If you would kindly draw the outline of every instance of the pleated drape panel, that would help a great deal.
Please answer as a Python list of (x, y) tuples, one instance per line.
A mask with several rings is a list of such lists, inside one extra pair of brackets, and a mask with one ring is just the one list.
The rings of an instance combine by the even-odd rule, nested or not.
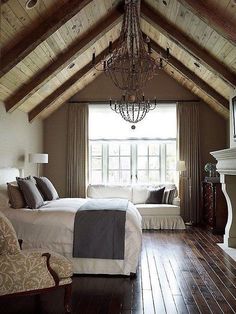
[(177, 105), (177, 133), (179, 156), (179, 160), (184, 160), (186, 164), (186, 170), (180, 177), (179, 188), (180, 186), (180, 199), (181, 215), (185, 222), (199, 223), (201, 219), (200, 194), (201, 187), (200, 186), (201, 171), (200, 167), (201, 163), (200, 156), (200, 145), (199, 122), (199, 109), (198, 104), (192, 103), (179, 103)]
[(67, 137), (67, 193), (68, 197), (86, 197), (87, 178), (88, 170), (88, 104), (68, 104)]

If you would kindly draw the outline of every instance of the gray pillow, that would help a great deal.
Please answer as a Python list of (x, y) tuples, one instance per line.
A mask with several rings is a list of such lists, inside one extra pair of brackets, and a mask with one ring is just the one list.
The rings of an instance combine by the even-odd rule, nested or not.
[(162, 203), (167, 204), (173, 204), (174, 197), (175, 195), (176, 189), (165, 189), (163, 196)]
[(7, 188), (9, 197), (9, 201), (11, 205), (11, 207), (17, 209), (26, 207), (26, 203), (23, 195), (18, 185), (10, 183), (7, 183)]
[(162, 188), (153, 189), (149, 189), (149, 196), (145, 203), (148, 204), (160, 204), (162, 203), (163, 195), (165, 188), (166, 187), (162, 187)]
[(24, 178), (20, 177), (16, 177), (17, 184), (19, 180), (29, 180), (33, 182), (35, 185), (36, 183), (36, 182), (34, 178), (32, 178), (34, 177), (30, 175)]
[(42, 206), (44, 202), (42, 197), (34, 182), (31, 180), (17, 180), (18, 185), (24, 196), (26, 203), (29, 208), (34, 209), (38, 208)]
[(42, 195), (43, 195), (44, 199), (44, 200), (49, 201), (54, 200), (59, 198), (58, 194), (55, 188), (52, 183), (48, 178), (44, 177), (34, 177), (34, 178), (36, 181), (37, 186)]

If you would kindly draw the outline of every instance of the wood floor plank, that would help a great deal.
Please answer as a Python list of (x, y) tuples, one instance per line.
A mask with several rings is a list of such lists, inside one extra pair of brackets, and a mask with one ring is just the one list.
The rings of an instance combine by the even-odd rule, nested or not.
[(181, 293), (183, 297), (184, 302), (190, 314), (191, 313), (199, 313), (199, 310), (191, 293), (191, 292), (188, 287), (180, 270), (172, 253), (172, 252), (166, 250), (163, 255), (167, 256), (168, 254), (169, 258), (170, 264), (174, 274), (177, 279), (179, 287), (180, 287)]
[(207, 236), (207, 233), (204, 233), (200, 232), (196, 227), (195, 232), (195, 234), (203, 247), (206, 248), (210, 255), (217, 259), (217, 261), (216, 259), (217, 264), (221, 265), (226, 268), (228, 272), (229, 270), (235, 277), (236, 275), (236, 262), (217, 245), (214, 244), (223, 242), (221, 240), (219, 241), (213, 242), (212, 239)]
[(193, 238), (195, 239), (192, 239), (196, 248), (202, 255), (207, 264), (211, 270), (223, 284), (223, 289), (224, 287), (224, 286), (228, 288), (227, 291), (231, 293), (228, 294), (228, 297), (233, 306), (236, 308), (236, 298), (233, 296), (236, 296), (236, 288), (233, 282), (235, 279), (234, 277), (233, 280), (231, 275), (231, 278), (230, 278), (225, 275), (224, 271), (221, 270), (216, 263), (215, 259), (213, 260), (210, 256), (203, 248), (201, 244), (200, 244), (196, 241), (196, 237)]
[[(217, 246), (217, 242), (222, 241), (222, 237), (212, 234), (207, 230), (199, 228), (191, 228), (185, 231), (153, 231), (143, 232), (143, 246), (136, 278), (132, 279), (122, 276), (73, 276), (72, 303), (73, 313), (94, 314), (172, 314), (176, 313), (191, 314), (205, 313), (220, 314), (236, 314), (236, 262)], [(0, 300), (0, 313), (9, 314), (35, 314), (36, 300), (32, 297), (24, 297), (5, 300)], [(50, 314), (63, 314), (63, 289), (59, 289), (40, 297), (42, 312)]]
[[(183, 241), (178, 241), (179, 244), (175, 251), (175, 255), (179, 249), (180, 248), (184, 248), (184, 256), (180, 259), (179, 260), (178, 256), (176, 257), (178, 260), (180, 265), (185, 268), (189, 271), (194, 281), (198, 287), (200, 291), (208, 305), (209, 308), (212, 313), (222, 313), (221, 309), (210, 290), (206, 285), (197, 269), (191, 259), (186, 253), (185, 251), (189, 251), (189, 248), (184, 245)], [(168, 239), (176, 242), (176, 237), (172, 237)]]
[(202, 252), (198, 251), (195, 245), (194, 244), (194, 236), (189, 236), (189, 237), (185, 239), (187, 244), (192, 249), (187, 251), (187, 254), (196, 261), (197, 259), (198, 267), (201, 265), (202, 274), (204, 274), (202, 278), (206, 280), (207, 283), (210, 287), (215, 296), (215, 298), (218, 302), (224, 313), (235, 313), (232, 306), (231, 301), (234, 302), (234, 299), (229, 291), (225, 286), (223, 282), (215, 273), (202, 255)]
[[(180, 260), (179, 255), (177, 257), (175, 250), (172, 250), (172, 253), (176, 260), (176, 262), (181, 272), (186, 284), (192, 295), (198, 308), (201, 313), (211, 313), (211, 312), (205, 299), (201, 292), (201, 290), (194, 279), (194, 278), (189, 269), (184, 262), (185, 257), (185, 253)], [(165, 242), (167, 241), (166, 237), (164, 237)], [(171, 234), (168, 238), (171, 240)]]
[[(177, 313), (177, 309), (174, 300), (171, 290), (171, 289), (167, 275), (166, 276), (165, 265), (164, 267), (165, 262), (160, 256), (158, 251), (157, 250), (153, 251), (155, 264), (156, 270), (159, 280), (161, 288), (165, 306), (167, 314), (168, 313)], [(160, 240), (160, 238), (159, 237), (160, 244), (162, 244)]]
[[(149, 266), (150, 276), (151, 285), (153, 296), (154, 296), (153, 299), (154, 304), (155, 312), (159, 314), (159, 313), (162, 314), (166, 313), (165, 305), (164, 302), (163, 295), (160, 283), (160, 279), (159, 278), (158, 273), (156, 270), (156, 265), (154, 257), (154, 254), (152, 250), (147, 250), (148, 266)], [(152, 244), (150, 240), (149, 241), (148, 247), (152, 247)]]

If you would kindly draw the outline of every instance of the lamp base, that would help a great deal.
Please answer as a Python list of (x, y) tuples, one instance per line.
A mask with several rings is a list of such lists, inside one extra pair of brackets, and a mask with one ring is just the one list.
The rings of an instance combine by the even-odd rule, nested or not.
[(188, 226), (192, 226), (193, 224), (194, 223), (190, 220), (189, 222), (185, 222), (185, 225)]
[(37, 176), (40, 177), (40, 165), (41, 164), (37, 163)]

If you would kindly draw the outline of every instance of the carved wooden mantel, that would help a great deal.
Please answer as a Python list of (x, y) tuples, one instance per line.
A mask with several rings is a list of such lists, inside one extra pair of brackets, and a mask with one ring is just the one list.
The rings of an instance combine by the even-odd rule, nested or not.
[(211, 153), (217, 161), (217, 170), (220, 174), (220, 181), (222, 184), (222, 189), (224, 194), (226, 198), (228, 210), (228, 219), (225, 230), (224, 241), (224, 245), (232, 248), (236, 248), (236, 148), (230, 148), (228, 149), (211, 152)]

